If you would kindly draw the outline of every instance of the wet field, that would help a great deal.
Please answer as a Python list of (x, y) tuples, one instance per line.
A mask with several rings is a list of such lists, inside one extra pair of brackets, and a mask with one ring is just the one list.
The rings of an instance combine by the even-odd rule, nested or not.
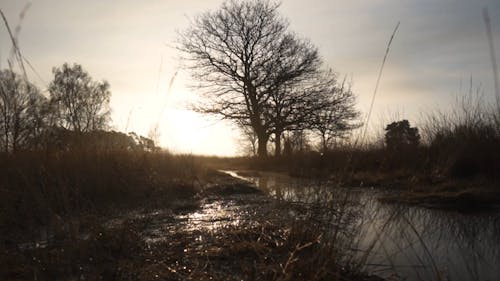
[(231, 175), (250, 181), (275, 199), (290, 202), (314, 203), (331, 200), (336, 197), (349, 203), (349, 208), (343, 208), (348, 212), (352, 212), (356, 217), (355, 223), (356, 237), (353, 241), (353, 248), (359, 251), (359, 257), (365, 261), (365, 269), (369, 272), (387, 278), (397, 278), (403, 280), (456, 280), (497, 280), (500, 276), (500, 214), (496, 212), (489, 212), (469, 214), (411, 206), (380, 203), (377, 198), (393, 191), (369, 188), (335, 188), (333, 183), (321, 180), (299, 179), (280, 174), (264, 173), (239, 173), (229, 171)]
[[(500, 274), (500, 217), (498, 213), (465, 214), (411, 206), (380, 203), (377, 198), (393, 191), (369, 188), (339, 188), (329, 181), (292, 178), (281, 174), (223, 171), (216, 180), (201, 189), (196, 201), (177, 202), (174, 207), (144, 209), (116, 215), (106, 220), (101, 230), (81, 234), (77, 239), (82, 245), (102, 240), (99, 245), (117, 244), (126, 262), (118, 260), (116, 270), (125, 276), (135, 276), (141, 280), (275, 280), (317, 273), (323, 270), (318, 264), (331, 268), (341, 264), (342, 276), (349, 276), (349, 272), (365, 272), (370, 276), (350, 276), (348, 280), (379, 280), (376, 276), (392, 280), (497, 280)], [(40, 239), (17, 245), (25, 251), (69, 251), (67, 246), (56, 244), (54, 235), (44, 233)], [(88, 276), (91, 266), (88, 261), (77, 270), (81, 276)], [(323, 261), (332, 255), (336, 259), (333, 265)]]

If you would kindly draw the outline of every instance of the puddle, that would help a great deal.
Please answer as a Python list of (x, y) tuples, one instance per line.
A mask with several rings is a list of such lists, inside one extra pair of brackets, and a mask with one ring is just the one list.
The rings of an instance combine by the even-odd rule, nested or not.
[(500, 214), (480, 215), (467, 215), (412, 206), (381, 204), (376, 198), (384, 191), (366, 188), (334, 188), (324, 181), (294, 178), (279, 174), (265, 173), (246, 176), (239, 176), (236, 171), (224, 171), (229, 174), (253, 183), (272, 197), (283, 201), (308, 203), (321, 201), (322, 199), (349, 198), (350, 205), (349, 212), (356, 211), (355, 220), (357, 232), (355, 246), (363, 255), (366, 249), (370, 249), (365, 269), (374, 274), (391, 279), (398, 275), (397, 280), (433, 280), (438, 275), (445, 280), (497, 280), (500, 275)]

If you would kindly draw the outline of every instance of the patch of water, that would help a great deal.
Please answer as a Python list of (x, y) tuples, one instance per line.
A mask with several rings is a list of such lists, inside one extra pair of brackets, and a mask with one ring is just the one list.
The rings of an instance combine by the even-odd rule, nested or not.
[(222, 198), (217, 197), (204, 199), (200, 204), (199, 208), (191, 211), (182, 212), (177, 214), (166, 214), (151, 218), (148, 226), (144, 234), (146, 242), (151, 243), (155, 243), (163, 241), (175, 233), (185, 233), (208, 232), (212, 233), (219, 232), (226, 228), (243, 226), (251, 227), (255, 219), (262, 211), (262, 206), (271, 205), (270, 200), (261, 195), (245, 195), (244, 198), (239, 195)]
[(500, 214), (467, 215), (446, 211), (435, 210), (417, 207), (383, 204), (376, 199), (383, 191), (367, 188), (335, 188), (330, 182), (318, 180), (298, 179), (279, 174), (265, 173), (257, 175), (243, 176), (234, 171), (223, 171), (229, 174), (252, 183), (276, 199), (295, 202), (312, 203), (336, 200), (340, 203), (349, 202), (349, 208), (342, 207), (356, 215), (357, 233), (352, 246), (357, 252), (357, 257), (363, 260), (368, 272), (393, 280), (500, 280)]

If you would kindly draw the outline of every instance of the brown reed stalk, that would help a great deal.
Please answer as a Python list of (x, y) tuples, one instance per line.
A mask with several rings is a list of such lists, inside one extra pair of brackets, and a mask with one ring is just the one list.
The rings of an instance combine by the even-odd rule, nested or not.
[(361, 144), (364, 144), (365, 139), (369, 122), (372, 112), (376, 96), (381, 78), (384, 67), (390, 50), (390, 47), (398, 29), (400, 25), (400, 22), (398, 22), (392, 34), (388, 43), (382, 63), (378, 75), (374, 91), (373, 93), (371, 102), (368, 114), (364, 126), (363, 133), (361, 139)]
[(500, 89), (498, 77), (498, 69), (497, 65), (494, 45), (493, 40), (492, 30), (488, 10), (488, 8), (484, 8), (483, 11), (483, 18), (485, 23), (486, 31), (488, 39), (492, 68), (494, 80), (494, 87), (496, 103), (498, 112), (500, 113)]

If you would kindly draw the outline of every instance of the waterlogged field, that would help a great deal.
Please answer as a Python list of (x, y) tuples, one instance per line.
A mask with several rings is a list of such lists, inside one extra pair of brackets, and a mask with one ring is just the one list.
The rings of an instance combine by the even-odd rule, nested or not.
[(82, 276), (90, 280), (94, 277), (124, 280), (270, 280), (314, 278), (304, 280), (380, 280), (376, 276), (392, 280), (496, 280), (500, 274), (500, 212), (466, 214), (412, 206), (382, 203), (376, 198), (395, 192), (376, 188), (336, 188), (334, 183), (322, 180), (300, 179), (276, 173), (223, 171), (227, 174), (218, 174), (213, 182), (203, 187), (194, 200), (180, 200), (168, 205), (137, 209), (106, 218), (100, 227), (81, 231), (71, 240), (57, 239), (56, 234), (42, 228), (36, 238), (16, 245), (26, 255), (32, 255), (37, 264), (27, 266), (23, 271), (43, 280), (50, 280), (50, 276)]
[(396, 278), (396, 280), (496, 280), (500, 274), (500, 212), (494, 212), (469, 214), (410, 206), (380, 203), (376, 198), (394, 191), (387, 191), (369, 188), (333, 188), (334, 184), (326, 181), (292, 178), (282, 174), (266, 173), (239, 173), (235, 171), (225, 171), (231, 175), (251, 182), (275, 199), (302, 204), (324, 206), (335, 202), (332, 206), (345, 214), (345, 216), (354, 218), (350, 227), (355, 235), (350, 248), (354, 260), (370, 273), (386, 278)]
[[(349, 214), (345, 215), (339, 210), (323, 206), (278, 200), (238, 179), (225, 175), (213, 186), (207, 186), (199, 195), (200, 199), (197, 206), (180, 206), (174, 209), (143, 212), (135, 212), (118, 216), (107, 223), (107, 227), (118, 228), (133, 220), (133, 225), (141, 225), (139, 233), (144, 243), (144, 254), (151, 265), (146, 273), (154, 278), (181, 280), (321, 280), (342, 280), (379, 281), (379, 277), (366, 275), (354, 261), (350, 249), (354, 230), (352, 226), (355, 218)], [(336, 233), (327, 231), (336, 228)]]

